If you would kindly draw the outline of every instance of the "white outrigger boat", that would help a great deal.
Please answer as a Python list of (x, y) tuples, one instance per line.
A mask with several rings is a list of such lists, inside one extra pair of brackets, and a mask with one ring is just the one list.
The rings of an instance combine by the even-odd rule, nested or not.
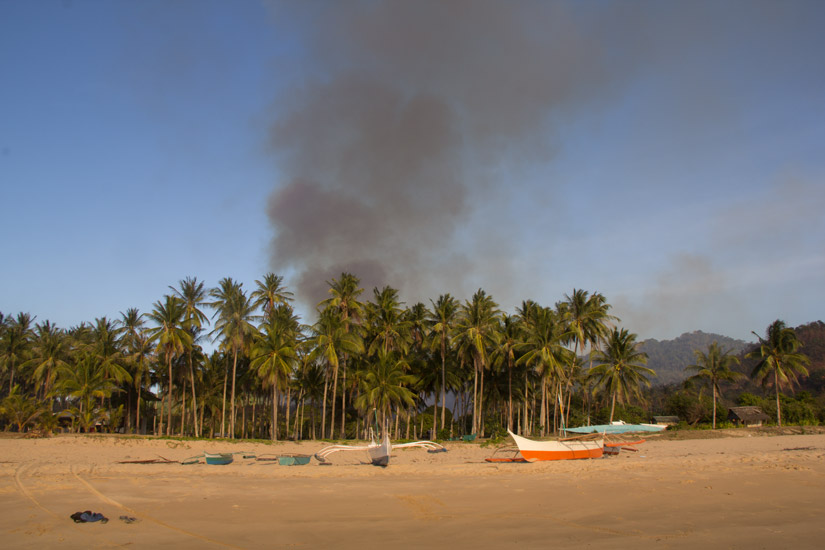
[(389, 431), (384, 424), (383, 437), (379, 444), (374, 433), (378, 431), (378, 420), (376, 411), (375, 416), (375, 432), (370, 427), (370, 443), (366, 445), (333, 445), (323, 448), (314, 455), (317, 460), (323, 464), (328, 464), (327, 457), (334, 453), (342, 451), (366, 451), (373, 465), (385, 467), (389, 464), (389, 460), (393, 449), (412, 448), (417, 447), (427, 449), (429, 453), (444, 452), (448, 451), (443, 446), (432, 441), (417, 441), (400, 444), (391, 444), (389, 437)]
[(515, 442), (522, 457), (528, 462), (555, 460), (600, 458), (604, 455), (604, 438), (587, 440), (581, 439), (569, 439), (545, 441), (536, 441), (519, 436), (508, 430), (508, 432)]
[(408, 449), (412, 447), (419, 447), (425, 449), (430, 453), (446, 453), (448, 450), (434, 441), (414, 441), (410, 443), (400, 443), (394, 444), (390, 442), (390, 437), (385, 433), (383, 438), (379, 444), (372, 436), (370, 443), (366, 445), (331, 445), (322, 449), (315, 454), (315, 458), (322, 464), (328, 463), (327, 457), (332, 454), (341, 451), (367, 451), (367, 454), (370, 458), (370, 463), (376, 466), (387, 466), (390, 462), (390, 458), (394, 449)]
[(418, 441), (400, 444), (392, 444), (386, 431), (380, 443), (378, 443), (371, 431), (371, 442), (366, 445), (334, 445), (323, 448), (314, 455), (317, 460), (323, 464), (328, 463), (327, 458), (331, 454), (342, 451), (366, 451), (373, 465), (385, 467), (388, 465), (391, 454), (394, 449), (412, 448), (416, 447), (423, 448), (432, 453), (439, 452), (446, 452), (447, 450), (441, 445), (432, 441)]

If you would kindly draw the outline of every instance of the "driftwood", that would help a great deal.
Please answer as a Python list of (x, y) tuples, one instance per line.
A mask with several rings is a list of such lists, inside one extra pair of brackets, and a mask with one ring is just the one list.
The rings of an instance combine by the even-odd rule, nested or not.
[(162, 464), (181, 463), (178, 461), (174, 461), (158, 455), (160, 457), (156, 459), (130, 460), (116, 462), (119, 464)]

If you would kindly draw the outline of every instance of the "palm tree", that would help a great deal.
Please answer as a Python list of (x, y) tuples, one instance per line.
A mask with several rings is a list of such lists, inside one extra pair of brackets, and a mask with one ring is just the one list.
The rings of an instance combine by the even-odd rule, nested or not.
[(10, 374), (9, 381), (9, 394), (14, 389), (15, 366), (25, 361), (29, 343), (33, 333), (31, 325), (36, 317), (33, 317), (27, 313), (20, 312), (15, 318), (10, 318), (6, 322), (3, 332), (3, 338), (0, 342), (0, 359), (4, 367), (8, 369)]
[[(498, 329), (500, 312), (497, 305), (485, 291), (478, 289), (471, 301), (466, 301), (462, 307), (456, 337), (464, 348), (471, 352), (473, 359), (475, 371), (474, 386), (474, 400), (472, 430), (477, 434), (483, 427), (483, 401), (482, 396), (484, 392), (484, 371), (488, 363), (488, 355), (500, 338)], [(479, 372), (480, 374), (480, 389), (478, 384)]]
[(8, 420), (10, 424), (16, 425), (19, 433), (22, 433), (28, 425), (33, 423), (36, 419), (48, 411), (48, 407), (33, 397), (29, 397), (21, 393), (19, 384), (12, 389), (11, 393), (0, 402), (0, 417), (4, 417)]
[(57, 386), (59, 390), (69, 396), (78, 399), (77, 416), (87, 430), (100, 415), (93, 406), (94, 399), (104, 400), (109, 397), (114, 391), (118, 391), (117, 385), (113, 379), (106, 376), (103, 366), (90, 351), (80, 351), (77, 356), (77, 360), (73, 366), (65, 366), (58, 369), (58, 381)]
[(131, 376), (123, 365), (124, 359), (118, 339), (119, 332), (116, 322), (103, 317), (95, 319), (95, 325), (92, 330), (92, 349), (95, 356), (100, 363), (106, 377), (112, 378), (118, 383), (131, 382)]
[[(279, 385), (286, 384), (295, 367), (297, 360), (297, 333), (292, 329), (292, 325), (286, 317), (291, 318), (292, 314), (291, 308), (287, 305), (281, 305), (270, 314), (267, 322), (261, 327), (261, 331), (257, 336), (253, 345), (251, 355), (251, 368), (256, 371), (259, 377), (272, 387), (272, 440), (277, 441), (278, 416), (277, 411)], [(280, 316), (277, 309), (281, 310)]]
[(635, 333), (630, 333), (625, 329), (614, 328), (608, 339), (604, 350), (596, 353), (596, 360), (602, 362), (592, 368), (590, 372), (596, 381), (596, 386), (604, 387), (612, 397), (611, 404), (610, 422), (612, 422), (617, 399), (623, 404), (629, 396), (641, 396), (641, 385), (649, 387), (651, 383), (646, 376), (656, 376), (655, 371), (644, 366), (647, 362), (647, 354), (639, 351)]
[[(322, 357), (332, 372), (333, 388), (330, 433), (330, 439), (334, 431), (335, 411), (334, 406), (337, 388), (337, 376), (341, 357), (348, 353), (363, 353), (364, 347), (362, 339), (356, 334), (346, 331), (343, 319), (338, 315), (338, 311), (332, 307), (328, 307), (320, 312), (319, 319), (313, 328), (313, 335), (308, 342), (311, 348), (310, 359), (315, 360)], [(326, 383), (323, 402), (321, 437), (325, 437), (326, 404)]]
[(512, 378), (512, 372), (515, 365), (517, 349), (521, 342), (522, 330), (517, 317), (505, 314), (502, 318), (501, 333), (501, 337), (496, 350), (496, 355), (499, 361), (506, 366), (507, 370), (508, 402), (507, 426), (509, 430), (513, 430), (513, 401)]
[(222, 340), (225, 347), (232, 350), (233, 360), (230, 411), (230, 437), (234, 439), (235, 429), (235, 393), (238, 353), (248, 345), (252, 336), (256, 333), (256, 328), (250, 323), (254, 316), (255, 306), (242, 289), (242, 284), (234, 282), (231, 278), (223, 278), (219, 283), (219, 287), (210, 291), (210, 295), (216, 300), (208, 305), (216, 309), (217, 319), (215, 323), (215, 328), (210, 334), (219, 336)]
[[(364, 306), (358, 299), (363, 292), (363, 288), (360, 288), (360, 279), (351, 273), (343, 272), (338, 280), (328, 281), (330, 297), (320, 304), (326, 308), (331, 308), (339, 312), (345, 334), (355, 332), (360, 337), (360, 324), (364, 314)], [(334, 429), (334, 406), (336, 395), (338, 369), (336, 365), (333, 383), (333, 394), (332, 399), (333, 407), (330, 431), (331, 437)], [(345, 423), (346, 397), (345, 390), (342, 394), (342, 405), (341, 438), (345, 437)], [(346, 384), (346, 375), (347, 353), (345, 349), (340, 363), (344, 387)]]
[(392, 406), (413, 406), (415, 394), (406, 387), (415, 382), (415, 377), (405, 373), (405, 363), (396, 359), (395, 354), (383, 352), (379, 354), (378, 360), (365, 371), (361, 379), (361, 393), (355, 400), (355, 406), (364, 411), (374, 408), (380, 411), (380, 422), (382, 427), (386, 428), (388, 420), (391, 416)]
[(574, 355), (570, 350), (564, 347), (564, 343), (569, 337), (569, 333), (557, 314), (551, 309), (533, 304), (529, 304), (521, 310), (519, 315), (521, 319), (522, 341), (515, 348), (524, 354), (517, 360), (517, 364), (523, 364), (533, 367), (540, 377), (542, 394), (539, 425), (542, 435), (546, 434), (547, 421), (549, 409), (548, 385), (557, 390), (564, 377), (564, 366), (571, 363)]
[(405, 355), (409, 350), (412, 340), (412, 323), (406, 317), (401, 307), (403, 305), (398, 299), (398, 291), (386, 285), (381, 291), (374, 289), (375, 302), (367, 304), (368, 322), (374, 335), (367, 351), (369, 355), (373, 356), (380, 351), (386, 354), (395, 351)]
[(459, 302), (449, 294), (441, 294), (436, 302), (431, 302), (433, 308), (429, 319), (431, 326), (432, 343), (439, 348), (441, 360), (441, 426), (444, 427), (446, 420), (446, 359), (449, 344), (458, 319)]
[(574, 343), (574, 350), (577, 355), (584, 355), (585, 344), (590, 344), (591, 348), (609, 333), (608, 324), (618, 319), (608, 313), (610, 306), (602, 294), (596, 292), (591, 295), (586, 291), (574, 288), (572, 295), (565, 295), (565, 301), (560, 303), (559, 308), (563, 315), (571, 334), (571, 339)]
[(48, 320), (35, 326), (35, 335), (32, 348), (32, 357), (23, 365), (31, 365), (34, 369), (34, 379), (42, 383), (42, 394), (45, 398), (51, 389), (54, 375), (59, 368), (68, 366), (70, 347), (70, 342), (66, 332), (52, 324)]
[(172, 396), (173, 382), (172, 362), (174, 357), (183, 353), (186, 348), (191, 345), (191, 335), (183, 326), (185, 311), (185, 303), (176, 296), (166, 295), (165, 302), (155, 302), (153, 311), (148, 314), (148, 318), (157, 325), (150, 334), (150, 341), (157, 342), (156, 352), (164, 355), (168, 368), (167, 424), (166, 429), (166, 436), (171, 435)]
[(805, 367), (810, 361), (808, 357), (797, 351), (801, 344), (798, 339), (794, 330), (786, 326), (782, 320), (777, 320), (767, 327), (765, 339), (754, 332), (753, 333), (759, 340), (759, 347), (746, 355), (759, 360), (750, 376), (765, 383), (772, 377), (776, 396), (777, 416), (777, 424), (782, 427), (779, 391), (781, 386), (786, 385), (791, 388), (796, 381), (798, 375), (807, 375), (808, 371)]
[[(323, 365), (316, 361), (311, 360), (308, 354), (301, 353), (301, 368), (297, 377), (297, 381), (301, 404), (301, 417), (303, 417), (307, 399), (311, 403), (310, 407), (312, 416), (310, 438), (315, 439), (317, 403), (322, 402), (326, 386), (325, 381), (325, 375)], [(297, 435), (302, 438), (303, 427), (303, 421), (301, 421), (301, 427)]]
[(250, 295), (253, 300), (256, 307), (260, 307), (266, 316), (272, 315), (278, 305), (283, 305), (293, 301), (293, 293), (286, 290), (286, 288), (283, 284), (283, 277), (272, 273), (268, 273), (263, 277), (263, 281), (255, 280), (257, 287)]
[(208, 318), (199, 307), (206, 305), (207, 292), (203, 282), (198, 282), (196, 277), (189, 277), (179, 281), (179, 290), (173, 287), (169, 287), (177, 297), (183, 301), (185, 310), (183, 327), (190, 332), (192, 343), (187, 348), (187, 353), (192, 399), (193, 424), (195, 437), (199, 436), (197, 417), (197, 400), (194, 367), (193, 362), (193, 348), (198, 339), (204, 323), (208, 323)]
[(713, 394), (713, 414), (712, 429), (716, 428), (717, 397), (721, 395), (719, 383), (723, 381), (732, 381), (744, 377), (742, 373), (731, 370), (731, 366), (740, 362), (738, 357), (732, 355), (729, 350), (723, 351), (715, 340), (709, 347), (707, 354), (699, 350), (695, 350), (696, 363), (685, 368), (697, 372), (691, 379), (706, 379), (710, 383)]

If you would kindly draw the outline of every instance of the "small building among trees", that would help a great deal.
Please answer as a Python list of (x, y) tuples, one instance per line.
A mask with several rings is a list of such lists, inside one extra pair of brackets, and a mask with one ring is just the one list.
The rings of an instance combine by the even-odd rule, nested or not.
[(737, 426), (750, 427), (758, 427), (762, 426), (763, 422), (769, 420), (769, 417), (762, 411), (760, 407), (754, 406), (741, 406), (739, 407), (733, 407), (729, 409), (728, 420), (732, 422)]

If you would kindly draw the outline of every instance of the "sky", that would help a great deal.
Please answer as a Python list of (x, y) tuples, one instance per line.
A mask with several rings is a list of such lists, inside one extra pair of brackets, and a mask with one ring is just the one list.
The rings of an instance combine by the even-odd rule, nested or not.
[(815, 0), (760, 1), (418, 1), (0, 0), (0, 311), (9, 316), (23, 311), (66, 328), (136, 307), (145, 313), (181, 280), (192, 275), (213, 288), (225, 276), (240, 281), (248, 291), (269, 271), (284, 276), (304, 322), (311, 323), (330, 281), (346, 270), (360, 277), (367, 300), (375, 287), (393, 286), (408, 306), (449, 292), (463, 301), (481, 287), (509, 314), (527, 298), (550, 307), (577, 289), (603, 293), (622, 326), (644, 338), (669, 339), (697, 329), (751, 341), (778, 317), (791, 327), (825, 318), (825, 15), (825, 3)]

